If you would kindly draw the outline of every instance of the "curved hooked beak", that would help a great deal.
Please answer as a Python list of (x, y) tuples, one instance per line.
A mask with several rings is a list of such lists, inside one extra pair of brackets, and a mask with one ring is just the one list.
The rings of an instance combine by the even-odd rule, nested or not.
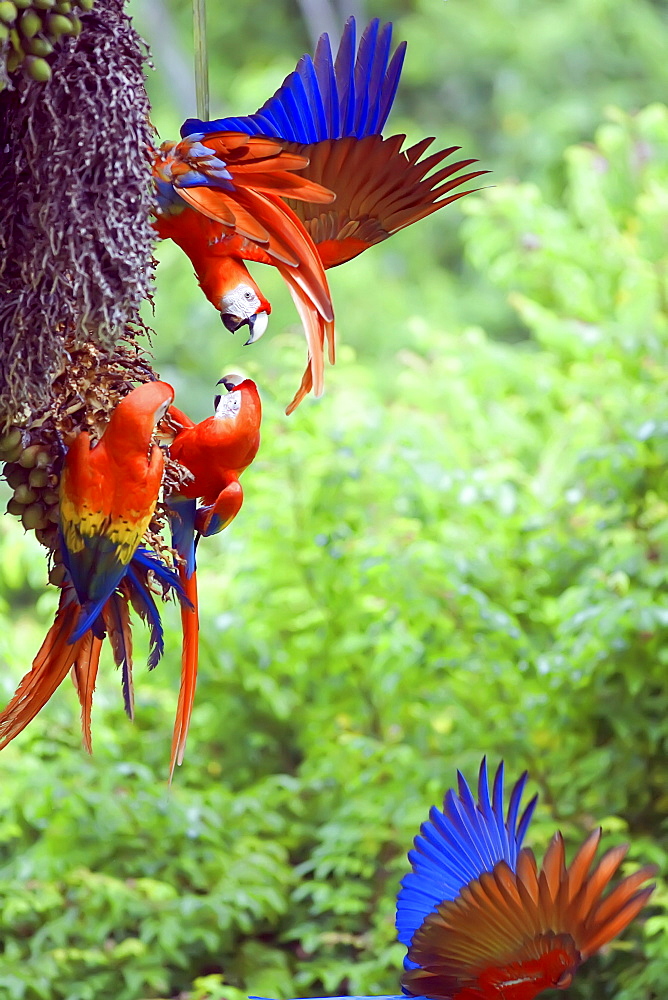
[(257, 341), (262, 337), (266, 330), (268, 325), (268, 314), (264, 311), (260, 311), (248, 319), (248, 323), (250, 334), (244, 345), (245, 347)]
[[(235, 373), (231, 373), (222, 377), (216, 384), (224, 386), (228, 393), (230, 393), (241, 383), (245, 380), (245, 376)], [(215, 395), (214, 400), (214, 411), (218, 411), (219, 406), (223, 397), (220, 395)]]
[(247, 346), (259, 340), (266, 331), (268, 324), (268, 313), (265, 311), (261, 311), (247, 318), (242, 318), (234, 314), (228, 313), (221, 313), (221, 319), (226, 328), (233, 334), (245, 324), (249, 327), (250, 334), (244, 345)]
[(241, 382), (245, 380), (245, 376), (235, 373), (231, 373), (223, 376), (216, 384), (219, 385), (224, 385), (228, 392), (233, 391)]

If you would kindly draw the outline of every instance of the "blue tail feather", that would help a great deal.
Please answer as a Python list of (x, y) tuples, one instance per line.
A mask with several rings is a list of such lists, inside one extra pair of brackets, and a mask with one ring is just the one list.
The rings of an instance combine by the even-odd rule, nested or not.
[(186, 561), (186, 574), (189, 579), (196, 570), (195, 553), (195, 522), (197, 507), (196, 500), (180, 496), (174, 496), (169, 499), (168, 504), (170, 512), (170, 523), (172, 534), (172, 544), (181, 557)]
[(130, 600), (135, 610), (149, 628), (150, 644), (148, 661), (148, 667), (151, 671), (156, 667), (164, 652), (164, 632), (158, 608), (150, 591), (134, 569), (130, 568), (127, 575), (127, 581)]
[(189, 118), (182, 127), (181, 136), (186, 137), (198, 132), (241, 131), (249, 135), (265, 135), (303, 144), (350, 136), (360, 138), (382, 131), (395, 99), (407, 43), (401, 42), (391, 58), (392, 24), (380, 25), (379, 19), (372, 19), (356, 47), (356, 21), (353, 16), (347, 20), (335, 59), (327, 34), (322, 35), (317, 45), (314, 58), (304, 55), (275, 94), (253, 115), (228, 117), (207, 122)]
[(177, 571), (168, 565), (151, 550), (142, 547), (137, 550), (133, 558), (133, 565), (136, 570), (138, 566), (148, 570), (152, 570), (159, 581), (167, 588), (175, 591), (180, 600), (188, 601)]
[(109, 599), (107, 603), (108, 612), (113, 621), (114, 629), (112, 634), (116, 637), (112, 644), (112, 648), (116, 665), (120, 666), (123, 698), (125, 711), (128, 717), (132, 719), (134, 715), (132, 689), (132, 650), (126, 642), (126, 637), (123, 625), (123, 617), (120, 602), (124, 599), (114, 592)]

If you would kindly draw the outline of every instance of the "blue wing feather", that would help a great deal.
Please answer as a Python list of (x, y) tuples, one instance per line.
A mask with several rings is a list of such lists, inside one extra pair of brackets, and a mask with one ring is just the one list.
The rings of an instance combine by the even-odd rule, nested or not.
[(363, 135), (375, 134), (378, 130), (377, 123), (380, 115), (382, 92), (382, 85), (386, 74), (391, 43), (392, 28), (390, 24), (385, 24), (380, 31), (376, 33), (377, 40), (369, 74), (368, 87), (369, 95), (369, 106), (367, 118), (361, 125)]
[(349, 18), (346, 22), (335, 61), (335, 74), (337, 82), (341, 131), (344, 136), (354, 135), (355, 113), (355, 81), (354, 62), (356, 31), (356, 24), (354, 18)]
[[(455, 899), (464, 887), (503, 859), (513, 869), (537, 800), (533, 798), (523, 812), (518, 825), (518, 812), (527, 777), (524, 773), (513, 787), (505, 819), (503, 805), (503, 763), (497, 769), (490, 801), (486, 759), (483, 759), (479, 774), (477, 803), (464, 777), (458, 772), (458, 796), (452, 789), (445, 794), (443, 810), (432, 807), (428, 822), (423, 824), (408, 857), (413, 869), (402, 881), (397, 901), (396, 923), (399, 941), (408, 947), (415, 933), (429, 913), (434, 912), (442, 901)], [(416, 967), (406, 959), (406, 967)]]
[(327, 138), (327, 117), (323, 100), (323, 96), (320, 91), (319, 84), (314, 64), (309, 55), (304, 55), (298, 64), (296, 72), (302, 79), (307, 103), (310, 109), (314, 128), (314, 141), (322, 140)]
[(388, 64), (392, 35), (392, 23), (381, 25), (378, 19), (373, 19), (366, 28), (356, 48), (356, 20), (352, 16), (346, 22), (336, 57), (333, 57), (328, 34), (323, 34), (318, 43), (313, 61), (308, 55), (303, 56), (275, 94), (253, 116), (235, 116), (204, 122), (198, 119), (188, 119), (181, 128), (182, 138), (200, 132), (237, 131), (274, 137), (303, 144), (348, 136), (360, 138), (372, 134), (380, 134), (389, 115), (399, 82), (406, 46), (405, 42), (400, 43)]
[(339, 107), (334, 62), (329, 37), (325, 32), (320, 38), (317, 44), (314, 59), (314, 67), (325, 116), (324, 131), (322, 138), (326, 138), (329, 134), (338, 135), (340, 128)]

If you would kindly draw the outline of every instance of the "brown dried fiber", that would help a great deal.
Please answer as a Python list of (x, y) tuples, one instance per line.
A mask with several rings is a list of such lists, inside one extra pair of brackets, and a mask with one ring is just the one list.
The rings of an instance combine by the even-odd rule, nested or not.
[(108, 352), (129, 325), (140, 326), (139, 303), (149, 296), (153, 271), (152, 234), (148, 221), (151, 201), (148, 147), (150, 142), (149, 107), (143, 79), (145, 48), (123, 11), (123, 0), (97, 0), (94, 11), (84, 16), (81, 36), (64, 42), (53, 59), (53, 77), (46, 85), (20, 78), (13, 89), (0, 92), (0, 429), (10, 423), (29, 423), (32, 415), (50, 405), (52, 381), (65, 365), (64, 341), (77, 347), (89, 342)]

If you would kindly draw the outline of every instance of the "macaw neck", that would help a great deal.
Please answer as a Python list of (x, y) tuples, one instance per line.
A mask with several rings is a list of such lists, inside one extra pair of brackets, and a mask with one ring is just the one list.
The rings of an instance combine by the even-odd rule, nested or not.
[(152, 454), (157, 445), (152, 444), (151, 440), (154, 427), (153, 414), (149, 415), (132, 408), (121, 409), (120, 404), (113, 414), (100, 440), (104, 445), (106, 451), (112, 458), (116, 456), (126, 462), (129, 453), (136, 452), (146, 458)]

